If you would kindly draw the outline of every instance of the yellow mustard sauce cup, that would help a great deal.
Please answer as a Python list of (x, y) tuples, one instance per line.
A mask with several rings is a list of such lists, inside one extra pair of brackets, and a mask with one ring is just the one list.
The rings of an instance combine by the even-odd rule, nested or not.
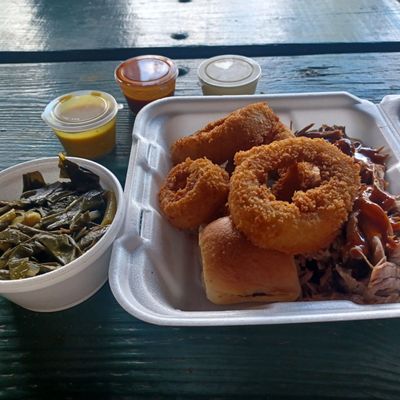
[(116, 116), (118, 111), (121, 107), (110, 94), (104, 92), (87, 90), (68, 93), (55, 99), (47, 105), (42, 115), (42, 119), (51, 127), (66, 151), (68, 155), (91, 159), (96, 159), (106, 155), (114, 149), (116, 142)]

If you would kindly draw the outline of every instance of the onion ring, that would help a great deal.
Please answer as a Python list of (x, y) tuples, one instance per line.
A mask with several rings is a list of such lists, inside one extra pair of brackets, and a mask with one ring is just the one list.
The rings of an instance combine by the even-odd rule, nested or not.
[(185, 161), (177, 165), (171, 169), (159, 193), (159, 201), (161, 210), (172, 225), (181, 229), (194, 229), (204, 223), (208, 223), (217, 216), (219, 210), (223, 209), (226, 202), (229, 190), (229, 175), (224, 169), (205, 158), (193, 160), (188, 157)]
[(189, 136), (178, 139), (171, 147), (171, 158), (174, 164), (181, 162), (188, 157), (193, 159), (206, 157), (215, 163), (221, 164), (226, 161), (233, 160), (235, 153), (241, 150), (247, 150), (255, 146), (269, 143), (276, 140), (293, 137), (293, 133), (279, 119), (279, 118), (267, 104), (261, 102), (248, 105), (233, 112), (223, 118), (208, 124), (202, 129)]
[[(231, 185), (228, 201), (232, 219), (237, 228), (244, 233), (251, 242), (260, 247), (280, 251), (288, 254), (313, 253), (329, 245), (338, 232), (342, 224), (346, 220), (360, 186), (359, 167), (352, 158), (344, 154), (335, 146), (321, 139), (312, 139), (300, 137), (287, 139), (262, 146), (255, 147), (248, 151), (239, 153), (235, 159), (236, 167), (231, 179)], [(295, 191), (290, 201), (277, 200), (271, 189), (266, 184), (270, 173), (287, 167), (296, 162), (307, 162), (315, 165), (319, 168), (320, 181), (319, 185), (305, 191), (301, 190)]]

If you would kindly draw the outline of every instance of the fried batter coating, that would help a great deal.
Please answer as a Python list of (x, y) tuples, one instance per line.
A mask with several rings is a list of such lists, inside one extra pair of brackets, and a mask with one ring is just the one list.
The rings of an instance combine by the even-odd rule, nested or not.
[[(266, 145), (255, 147), (248, 151), (239, 153), (235, 159), (237, 166), (231, 178), (231, 186), (228, 201), (232, 219), (237, 228), (244, 233), (251, 242), (260, 247), (279, 251), (289, 254), (301, 254), (315, 252), (328, 246), (332, 241), (347, 218), (359, 189), (360, 185), (359, 167), (352, 158), (344, 154), (335, 146), (322, 139), (312, 139), (300, 137), (282, 140)], [(289, 166), (295, 162), (299, 163), (306, 162), (318, 167), (319, 185), (307, 190), (296, 190), (289, 201), (278, 200), (271, 189), (266, 184), (269, 174)]]
[(235, 111), (223, 118), (208, 124), (202, 129), (189, 136), (184, 137), (176, 141), (171, 147), (171, 157), (174, 164), (181, 162), (188, 157), (193, 159), (206, 157), (217, 164), (221, 164), (228, 160), (232, 160), (236, 152), (243, 150), (247, 150), (255, 146), (271, 143), (273, 141), (293, 137), (292, 131), (281, 122), (279, 118), (265, 102), (260, 102), (246, 106)]
[(201, 158), (194, 160), (188, 158), (184, 161), (171, 169), (159, 193), (159, 199), (160, 207), (162, 211), (171, 224), (180, 229), (194, 229), (204, 223), (208, 223), (217, 216), (218, 212), (223, 208), (226, 202), (229, 190), (229, 175), (224, 169), (205, 158)]

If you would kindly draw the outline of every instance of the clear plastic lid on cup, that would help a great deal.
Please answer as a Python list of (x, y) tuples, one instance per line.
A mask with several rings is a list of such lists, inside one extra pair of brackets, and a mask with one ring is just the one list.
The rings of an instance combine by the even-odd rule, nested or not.
[(124, 95), (131, 110), (135, 113), (139, 111), (143, 106), (155, 100), (173, 95), (175, 90), (175, 85), (178, 74), (178, 69), (174, 62), (167, 57), (156, 55), (144, 55), (142, 56), (134, 57), (124, 61), (115, 70), (115, 79)]
[(238, 55), (221, 55), (205, 60), (199, 65), (198, 72), (198, 76), (202, 90), (204, 95), (229, 95), (254, 94), (261, 72), (261, 68), (259, 64), (252, 59)]
[(116, 140), (116, 134), (115, 129), (117, 112), (122, 106), (117, 103), (113, 96), (105, 92), (90, 90), (83, 90), (69, 93), (56, 98), (47, 105), (42, 115), (42, 119), (52, 128), (66, 151), (68, 155), (82, 157), (91, 159), (100, 157), (108, 153), (114, 148)]

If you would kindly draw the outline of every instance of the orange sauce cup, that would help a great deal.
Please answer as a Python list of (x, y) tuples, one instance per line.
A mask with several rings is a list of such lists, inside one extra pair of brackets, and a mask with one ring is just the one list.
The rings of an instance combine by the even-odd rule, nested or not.
[(166, 57), (155, 55), (145, 55), (131, 58), (121, 63), (115, 70), (115, 79), (125, 97), (132, 112), (136, 114), (145, 105), (155, 100), (173, 95), (175, 90), (176, 79), (178, 75), (178, 69), (173, 61)]

